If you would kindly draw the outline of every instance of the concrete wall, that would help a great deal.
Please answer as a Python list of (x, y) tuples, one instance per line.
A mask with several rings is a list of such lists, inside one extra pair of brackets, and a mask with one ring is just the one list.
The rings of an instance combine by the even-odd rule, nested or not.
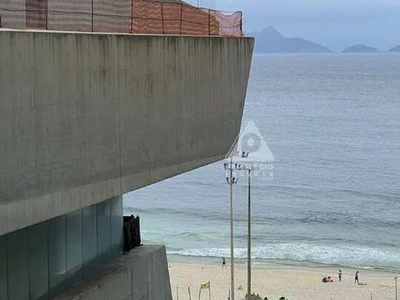
[(130, 253), (109, 263), (95, 274), (87, 278), (81, 283), (75, 286), (58, 296), (53, 300), (105, 300), (109, 299), (118, 300), (172, 300), (170, 281), (165, 246), (143, 246), (132, 250)]
[(220, 38), (173, 36), (144, 36), (23, 31), (2, 31), (0, 36), (0, 235), (88, 206), (223, 158), (239, 132), (253, 48), (253, 38)]

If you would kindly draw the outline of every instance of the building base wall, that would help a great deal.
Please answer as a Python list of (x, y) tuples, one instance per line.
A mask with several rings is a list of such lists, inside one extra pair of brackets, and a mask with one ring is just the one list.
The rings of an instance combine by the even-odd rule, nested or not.
[(172, 300), (171, 290), (166, 252), (165, 246), (152, 245), (150, 246), (145, 245), (134, 249), (127, 254), (110, 262), (100, 269), (94, 274), (86, 278), (79, 284), (74, 286), (54, 299), (56, 300), (132, 300), (136, 299), (145, 300)]
[(119, 257), (122, 253), (123, 231), (123, 204), (122, 195), (102, 202), (14, 232), (0, 236), (0, 300), (47, 300), (51, 299), (96, 271), (113, 258)]

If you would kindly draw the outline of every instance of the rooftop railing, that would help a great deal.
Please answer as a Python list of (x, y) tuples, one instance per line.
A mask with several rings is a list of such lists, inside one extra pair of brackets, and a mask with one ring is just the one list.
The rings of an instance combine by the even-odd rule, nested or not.
[(138, 34), (155, 34), (209, 36), (226, 36), (239, 37), (243, 36), (241, 12), (228, 12), (196, 7), (185, 3), (144, 0), (22, 0), (2, 0), (0, 4), (0, 28), (73, 31), (94, 32), (108, 32)]

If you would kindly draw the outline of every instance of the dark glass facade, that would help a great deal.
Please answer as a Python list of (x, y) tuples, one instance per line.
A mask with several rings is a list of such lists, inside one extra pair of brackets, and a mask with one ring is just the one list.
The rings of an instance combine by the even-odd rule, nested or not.
[(50, 299), (77, 282), (81, 281), (83, 277), (89, 274), (108, 260), (120, 255), (122, 250), (123, 226), (123, 218), (122, 197), (116, 197), (95, 205), (78, 210), (30, 227), (22, 229), (0, 237), (0, 300), (45, 300)]

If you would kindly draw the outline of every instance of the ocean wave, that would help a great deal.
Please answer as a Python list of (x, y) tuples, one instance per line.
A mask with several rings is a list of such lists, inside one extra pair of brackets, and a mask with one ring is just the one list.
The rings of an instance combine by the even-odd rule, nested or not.
[(393, 227), (400, 228), (400, 222), (395, 220), (387, 220), (375, 218), (355, 213), (349, 214), (350, 213), (333, 212), (329, 212), (317, 211), (315, 212), (311, 212), (301, 217), (295, 219), (295, 221), (305, 224), (326, 224), (333, 225), (337, 224), (344, 225), (349, 225), (358, 227), (362, 227), (367, 225), (377, 227)]
[[(309, 262), (327, 265), (335, 265), (352, 267), (375, 268), (387, 267), (390, 268), (400, 268), (400, 252), (398, 248), (391, 248), (381, 249), (363, 246), (332, 246), (302, 243), (275, 243), (267, 245), (252, 248), (252, 258), (259, 260), (284, 260), (304, 262)], [(226, 248), (205, 248), (203, 249), (192, 249), (170, 250), (167, 252), (170, 254), (185, 256), (204, 257), (229, 257), (230, 253), (230, 249)], [(247, 248), (235, 248), (235, 257), (242, 259), (247, 257)]]
[(396, 193), (385, 192), (385, 193), (368, 192), (360, 190), (340, 189), (338, 190), (334, 190), (332, 191), (348, 194), (352, 196), (358, 197), (362, 199), (375, 200), (379, 202), (385, 201), (394, 202), (398, 202), (400, 199), (399, 200), (399, 195)]
[(399, 203), (400, 199), (398, 190), (381, 192), (360, 190), (352, 189), (340, 189), (328, 187), (327, 186), (321, 187), (298, 185), (279, 185), (271, 183), (269, 186), (269, 190), (279, 193), (287, 193), (288, 195), (292, 195), (296, 198), (304, 193), (307, 197), (312, 198), (320, 199), (320, 193), (328, 193), (336, 195), (342, 194), (346, 196), (341, 199), (359, 199), (363, 201), (368, 201), (379, 202), (386, 201), (390, 202)]
[(214, 211), (210, 209), (207, 210), (205, 209), (202, 211), (190, 209), (177, 209), (161, 207), (153, 208), (149, 209), (130, 207), (132, 206), (124, 206), (124, 214), (132, 214), (140, 215), (159, 215), (163, 217), (166, 216), (172, 216), (181, 217), (187, 219), (188, 217), (193, 218), (197, 218), (198, 221), (211, 220), (227, 221), (229, 218), (228, 214), (222, 214), (219, 212)]
[[(330, 212), (318, 211), (315, 211), (293, 216), (282, 216), (284, 215), (273, 216), (269, 215), (267, 216), (254, 213), (252, 218), (253, 224), (271, 225), (276, 224), (283, 224), (287, 225), (304, 224), (317, 225), (322, 224), (337, 225), (349, 225), (353, 227), (371, 226), (387, 228), (391, 227), (400, 228), (400, 222), (396, 220), (384, 219), (379, 219), (355, 213)], [(186, 219), (189, 217), (193, 220), (194, 217), (198, 222), (209, 221), (215, 221), (222, 222), (230, 220), (228, 214), (222, 214), (218, 212), (207, 210), (202, 211), (194, 210), (181, 210), (170, 208), (154, 208), (150, 209), (136, 208), (124, 206), (125, 214), (135, 213), (133, 214), (143, 215), (150, 214), (148, 215), (174, 216)], [(235, 221), (239, 223), (247, 222), (247, 215), (236, 214)]]

